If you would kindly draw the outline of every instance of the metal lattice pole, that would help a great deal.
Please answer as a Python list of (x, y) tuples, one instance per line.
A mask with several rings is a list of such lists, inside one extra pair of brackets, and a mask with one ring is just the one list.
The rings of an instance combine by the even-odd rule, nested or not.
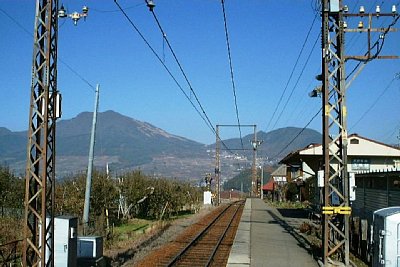
[(347, 267), (349, 264), (349, 199), (347, 167), (347, 138), (345, 90), (345, 76), (344, 41), (342, 0), (336, 2), (324, 0), (322, 7), (322, 73), (323, 83), (322, 87), (323, 99), (323, 146), (324, 168), (323, 245), (323, 259), (325, 266), (334, 261), (342, 261)]
[[(349, 204), (349, 182), (347, 170), (347, 113), (345, 97), (346, 91), (354, 80), (360, 73), (366, 63), (375, 59), (398, 59), (398, 56), (388, 55), (380, 55), (383, 43), (378, 41), (373, 44), (371, 42), (371, 32), (381, 32), (380, 39), (384, 41), (387, 33), (398, 31), (392, 27), (400, 17), (394, 7), (391, 13), (381, 13), (377, 6), (377, 13), (366, 14), (360, 7), (360, 13), (348, 14), (348, 7), (343, 5), (342, 0), (322, 0), (322, 70), (323, 116), (323, 140), (324, 174), (323, 224), (323, 259), (325, 266), (337, 260), (349, 267), (349, 219), (351, 212)], [(368, 35), (367, 42), (368, 51), (363, 55), (344, 55), (344, 32), (366, 33)], [(346, 60), (356, 60), (364, 63), (352, 77), (346, 77), (345, 70), (345, 64)], [(382, 17), (393, 17), (393, 22), (386, 28), (372, 28), (372, 19)], [(368, 25), (365, 29), (361, 21), (356, 29), (347, 28), (346, 20), (355, 17), (368, 18)]]
[(56, 103), (58, 99), (57, 86), (57, 13), (58, 0), (37, 0), (36, 8), (32, 77), (27, 155), (26, 178), (25, 211), (24, 241), (23, 252), (23, 266), (54, 266), (54, 256), (53, 252), (54, 244), (53, 232), (54, 226), (54, 192), (55, 170), (55, 139), (56, 121), (58, 110)]

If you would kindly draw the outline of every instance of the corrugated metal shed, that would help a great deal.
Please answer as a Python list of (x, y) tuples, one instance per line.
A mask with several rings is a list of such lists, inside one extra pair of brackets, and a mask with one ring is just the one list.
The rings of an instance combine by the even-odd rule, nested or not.
[(356, 199), (352, 204), (353, 216), (359, 216), (360, 218), (364, 218), (371, 222), (373, 212), (379, 209), (394, 206), (400, 206), (400, 171), (383, 171), (381, 172), (376, 172), (357, 174), (355, 175), (356, 183)]

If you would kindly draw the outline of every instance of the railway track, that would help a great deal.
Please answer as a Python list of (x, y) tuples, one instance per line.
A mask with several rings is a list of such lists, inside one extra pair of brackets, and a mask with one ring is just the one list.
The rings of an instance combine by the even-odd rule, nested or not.
[(234, 203), (222, 205), (218, 208), (187, 229), (174, 241), (150, 254), (134, 266), (221, 266), (225, 266), (229, 257), (230, 249), (233, 243), (244, 205), (243, 201)]

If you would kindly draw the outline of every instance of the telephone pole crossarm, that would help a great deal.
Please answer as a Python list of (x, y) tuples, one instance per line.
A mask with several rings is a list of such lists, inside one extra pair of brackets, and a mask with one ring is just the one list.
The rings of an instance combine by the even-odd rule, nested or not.
[[(342, 12), (343, 16), (343, 33), (360, 33), (367, 34), (367, 52), (363, 55), (345, 55), (345, 60), (368, 61), (375, 59), (399, 59), (400, 57), (395, 55), (380, 55), (381, 50), (385, 39), (387, 34), (390, 33), (398, 32), (400, 29), (392, 27), (398, 22), (399, 16), (395, 7), (392, 7), (392, 13), (384, 13), (380, 12), (380, 8), (378, 5), (375, 13), (364, 13), (363, 9), (360, 9), (361, 13), (352, 13)], [(374, 21), (380, 18), (380, 17), (393, 18), (392, 23), (387, 27), (374, 27), (373, 24)], [(349, 28), (346, 19), (354, 19), (356, 18), (361, 20), (358, 23), (357, 28)], [(379, 39), (372, 43), (372, 33), (380, 33)], [(374, 55), (370, 52), (375, 48), (377, 51)], [(363, 20), (367, 20), (367, 25), (365, 28)]]

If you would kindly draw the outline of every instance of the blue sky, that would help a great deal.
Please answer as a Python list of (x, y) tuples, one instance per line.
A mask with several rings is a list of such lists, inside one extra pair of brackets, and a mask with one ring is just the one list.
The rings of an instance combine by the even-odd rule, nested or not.
[[(321, 98), (309, 98), (308, 93), (319, 84), (314, 78), (321, 70), (320, 41), (312, 48), (319, 35), (321, 20), (319, 16), (315, 21), (298, 63), (274, 118), (271, 117), (284, 90), (294, 65), (315, 17), (314, 2), (306, 0), (254, 1), (225, 0), (225, 4), (240, 123), (245, 124), (256, 124), (258, 130), (268, 131), (287, 126), (304, 127), (321, 107)], [(92, 85), (100, 84), (100, 111), (113, 110), (133, 118), (150, 123), (171, 133), (210, 145), (216, 138), (153, 54), (121, 13), (113, 0), (61, 1), (70, 12), (79, 11), (84, 4), (90, 9), (86, 22), (80, 20), (76, 28), (70, 20), (60, 20), (58, 57)], [(213, 124), (237, 124), (224, 28), (222, 8), (219, 0), (156, 0), (155, 12), (205, 111)], [(35, 1), (21, 0), (0, 0), (0, 48), (1, 54), (0, 77), (1, 81), (0, 126), (15, 131), (26, 130), (28, 125), (33, 39)], [(356, 132), (366, 137), (389, 143), (397, 143), (400, 126), (400, 79), (392, 80), (396, 73), (400, 72), (400, 60), (376, 60), (368, 64), (348, 90), (348, 125), (351, 133)], [(119, 0), (118, 2), (161, 57), (194, 103), (196, 102), (165, 43), (153, 17), (142, 0)], [(94, 104), (94, 91), (64, 64), (58, 61), (58, 87), (63, 96), (63, 119), (69, 119), (84, 111), (92, 111)], [(364, 54), (366, 50), (366, 36), (359, 33), (350, 33), (345, 35), (347, 54)], [(367, 11), (379, 3), (383, 12), (390, 11), (392, 4), (398, 5), (399, 1), (372, 0), (343, 1), (352, 9), (364, 4)], [(399, 55), (400, 32), (387, 35), (382, 54)], [(239, 137), (238, 129), (221, 129), (221, 139)], [(321, 131), (321, 116), (317, 116), (308, 127)], [(373, 21), (379, 27), (389, 25), (393, 18), (382, 18)], [(253, 128), (242, 128), (242, 135), (250, 134)], [(356, 64), (350, 61), (346, 67), (349, 72)], [(349, 21), (350, 27), (356, 27), (357, 21)], [(293, 89), (292, 97), (288, 100), (288, 96)], [(286, 108), (282, 111), (282, 107), (287, 102)]]

